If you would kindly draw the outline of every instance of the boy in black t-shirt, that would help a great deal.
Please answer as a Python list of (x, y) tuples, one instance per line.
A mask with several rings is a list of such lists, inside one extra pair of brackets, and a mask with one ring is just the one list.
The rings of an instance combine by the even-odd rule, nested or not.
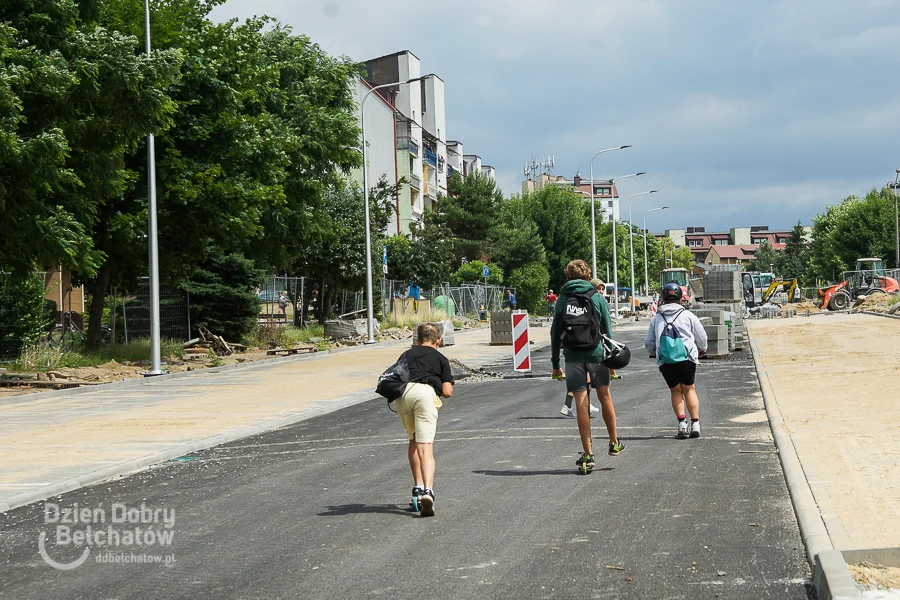
[(433, 446), (438, 416), (438, 410), (442, 405), (440, 397), (448, 398), (452, 396), (454, 383), (449, 362), (437, 349), (441, 341), (441, 331), (435, 324), (425, 323), (419, 327), (417, 337), (418, 346), (413, 347), (402, 355), (406, 360), (409, 370), (409, 381), (401, 397), (395, 401), (396, 411), (409, 435), (408, 458), (414, 481), (412, 492), (414, 507), (421, 505), (421, 516), (434, 516), (434, 497), (433, 482), (436, 465), (433, 453)]

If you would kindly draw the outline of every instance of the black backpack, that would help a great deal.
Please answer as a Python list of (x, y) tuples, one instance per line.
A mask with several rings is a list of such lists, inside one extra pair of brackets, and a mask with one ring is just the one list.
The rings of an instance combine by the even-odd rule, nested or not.
[(389, 404), (398, 398), (402, 395), (409, 380), (409, 371), (405, 353), (397, 362), (384, 371), (378, 380), (376, 392), (386, 398)]
[(576, 351), (590, 351), (595, 349), (600, 342), (600, 316), (594, 305), (592, 297), (597, 293), (593, 288), (588, 291), (573, 293), (567, 297), (562, 318), (562, 327), (561, 342), (564, 347)]

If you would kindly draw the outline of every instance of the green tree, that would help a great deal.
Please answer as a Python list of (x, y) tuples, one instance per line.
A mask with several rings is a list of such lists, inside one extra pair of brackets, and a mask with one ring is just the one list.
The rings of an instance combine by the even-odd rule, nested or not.
[(784, 250), (779, 253), (775, 266), (780, 277), (797, 277), (801, 284), (809, 283), (806, 274), (810, 264), (810, 251), (805, 238), (805, 231), (799, 221), (793, 228)]
[(500, 206), (498, 222), (491, 234), (492, 238), (491, 245), (494, 249), (492, 257), (507, 273), (526, 265), (536, 263), (546, 265), (546, 254), (538, 227), (531, 216), (522, 197), (514, 197), (503, 202)]
[(754, 257), (749, 262), (746, 267), (748, 271), (771, 272), (781, 259), (781, 252), (774, 249), (768, 241), (763, 241), (757, 248), (754, 253)]
[(534, 314), (546, 314), (546, 306), (543, 299), (547, 291), (550, 278), (547, 268), (542, 263), (531, 263), (513, 269), (506, 278), (506, 286), (516, 289), (517, 304), (520, 309), (525, 309)]
[(448, 196), (437, 203), (437, 211), (441, 223), (455, 235), (454, 250), (457, 262), (465, 258), (469, 260), (484, 259), (489, 255), (488, 242), (497, 219), (500, 205), (503, 200), (502, 192), (497, 188), (494, 180), (480, 173), (476, 172), (464, 178), (457, 172), (448, 180)]
[[(320, 243), (310, 247), (294, 266), (293, 271), (303, 273), (321, 282), (319, 293), (321, 311), (319, 316), (321, 320), (330, 315), (333, 293), (338, 289), (362, 289), (366, 281), (364, 200), (362, 190), (331, 190), (326, 196), (327, 231)], [(383, 177), (369, 193), (371, 232), (385, 231), (395, 206), (398, 188), (387, 183)], [(381, 251), (383, 240), (380, 236), (372, 235), (372, 273), (380, 273)]]
[(64, 264), (80, 276), (91, 276), (103, 260), (103, 249), (97, 245), (90, 229), (103, 219), (102, 208), (121, 194), (133, 176), (124, 161), (127, 153), (135, 149), (147, 133), (169, 125), (175, 107), (165, 89), (176, 79), (181, 57), (178, 51), (158, 50), (149, 57), (136, 54), (137, 39), (83, 20), (77, 4), (71, 1), (18, 0), (0, 4), (0, 148), (0, 208), (5, 216), (0, 225), (0, 262), (22, 273), (34, 263), (46, 265)]
[(255, 267), (253, 262), (238, 254), (225, 254), (215, 249), (210, 248), (203, 262), (184, 287), (190, 293), (191, 305), (191, 322), (194, 327), (203, 326), (230, 341), (238, 341), (251, 332), (257, 322), (259, 314), (259, 302), (255, 291), (264, 281), (264, 272)]
[(550, 274), (549, 286), (558, 289), (565, 281), (564, 266), (572, 260), (579, 258), (591, 262), (590, 214), (581, 197), (570, 190), (554, 186), (543, 188), (537, 192), (526, 193), (519, 197), (523, 211), (537, 227), (546, 256), (546, 265)]
[(424, 288), (434, 287), (449, 280), (454, 257), (452, 247), (452, 233), (441, 224), (434, 213), (427, 212), (422, 222), (411, 224), (411, 236), (412, 240), (411, 259), (413, 265), (412, 272)]
[(851, 268), (858, 258), (874, 256), (884, 259), (887, 266), (894, 266), (894, 243), (893, 194), (890, 188), (886, 187), (880, 190), (872, 189), (863, 199), (852, 195), (846, 198), (838, 205), (827, 206), (825, 212), (813, 217), (812, 238), (808, 277), (831, 281), (838, 280), (842, 271)]

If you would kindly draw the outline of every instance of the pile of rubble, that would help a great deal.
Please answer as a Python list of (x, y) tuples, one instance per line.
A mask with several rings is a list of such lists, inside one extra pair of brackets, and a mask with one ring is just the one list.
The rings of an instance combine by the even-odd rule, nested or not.
[(866, 311), (884, 314), (896, 314), (891, 312), (891, 309), (900, 302), (900, 295), (896, 294), (878, 293), (874, 293), (866, 297), (854, 307), (854, 310)]
[(413, 337), (413, 330), (406, 326), (401, 327), (403, 328), (391, 327), (382, 331), (380, 336), (382, 340), (400, 340)]

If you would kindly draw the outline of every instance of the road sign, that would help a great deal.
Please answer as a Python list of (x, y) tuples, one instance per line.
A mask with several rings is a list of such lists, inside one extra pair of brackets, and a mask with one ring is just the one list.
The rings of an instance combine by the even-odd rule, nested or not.
[(483, 276), (484, 278), (488, 278), (489, 276), (489, 268), (488, 266), (484, 266), (483, 269)]
[(383, 272), (386, 276), (388, 272), (388, 266), (386, 262), (384, 262), (382, 266), (383, 268)]
[(388, 258), (387, 245), (383, 246), (382, 261), (385, 266), (388, 262)]

